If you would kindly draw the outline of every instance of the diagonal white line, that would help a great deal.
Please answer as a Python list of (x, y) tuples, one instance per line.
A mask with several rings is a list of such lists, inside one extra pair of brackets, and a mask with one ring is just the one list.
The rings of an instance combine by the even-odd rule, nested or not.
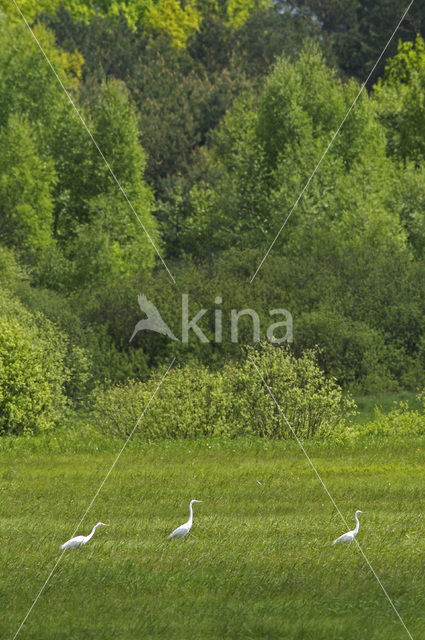
[[(288, 420), (254, 360), (248, 356), (249, 359), (253, 364), (269, 394), (292, 433), (316, 476), (345, 525), (348, 529), (348, 524), (323, 480), (296, 433)], [(355, 538), (354, 540), (362, 556), (373, 574), (399, 620), (411, 640), (414, 640), (410, 632), (384, 586), (372, 566), (370, 562), (366, 556), (357, 539)]]
[(167, 265), (161, 255), (156, 245), (142, 221), (136, 211), (128, 196), (103, 153), (96, 140), (87, 125), (83, 117), (71, 97), (46, 53), (26, 19), (22, 11), (15, 0), (12, 1), (29, 30), (57, 80), (88, 134), (104, 162), (111, 175), (125, 199), (134, 215), (151, 243), (156, 253), (174, 284), (177, 284)]
[[(95, 494), (76, 527), (71, 537), (74, 537), (84, 519), (91, 508), (104, 485), (117, 463), (120, 457), (153, 400), (174, 363), (176, 358), (174, 357), (149, 400), (131, 432), (125, 442), (98, 488)], [(23, 619), (13, 638), (15, 640), (18, 636), (25, 623), (54, 573), (62, 558), (66, 550), (63, 550), (37, 595), (31, 606)]]
[(331, 139), (316, 166), (305, 184), (279, 230), (265, 254), (250, 281), (250, 285), (257, 275), (263, 264), (279, 237), (282, 231), (298, 204), (308, 187), (311, 181), (319, 169), (321, 164), (349, 115), (353, 109), (368, 82), (382, 58), (385, 52), (390, 44), (413, 3), (415, 0), (411, 0), (381, 53), (360, 89), (353, 102), (347, 111), (344, 117)]

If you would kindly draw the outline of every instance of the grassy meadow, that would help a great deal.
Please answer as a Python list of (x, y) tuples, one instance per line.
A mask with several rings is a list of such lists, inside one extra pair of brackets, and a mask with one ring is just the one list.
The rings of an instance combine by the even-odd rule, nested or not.
[[(347, 530), (295, 442), (269, 442), (256, 439), (227, 441), (209, 440), (129, 444), (78, 532), (87, 534), (99, 519), (110, 525), (99, 529), (87, 546), (66, 553), (19, 636), (28, 640), (147, 639), (294, 639), (336, 640), (360, 638), (397, 640), (408, 637), (355, 545), (331, 547), (332, 540)], [(50, 436), (43, 439), (7, 440), (0, 446), (0, 638), (12, 638), (59, 555), (59, 546), (71, 535), (119, 449), (120, 441), (61, 442)], [(307, 443), (307, 450), (352, 529), (354, 509), (364, 509), (358, 540), (415, 638), (421, 637), (425, 623), (424, 485), (423, 438), (370, 440), (344, 446), (315, 442)], [(188, 504), (191, 497), (205, 501), (195, 507), (194, 527), (186, 540), (167, 540), (167, 534), (188, 518)]]

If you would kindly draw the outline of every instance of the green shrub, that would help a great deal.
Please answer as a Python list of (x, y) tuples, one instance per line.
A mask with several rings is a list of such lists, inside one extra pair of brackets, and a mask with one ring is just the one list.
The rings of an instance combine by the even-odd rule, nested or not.
[(97, 340), (92, 328), (84, 326), (74, 305), (61, 293), (41, 287), (32, 287), (26, 282), (22, 282), (14, 287), (14, 293), (29, 312), (33, 318), (46, 318), (62, 333), (66, 349), (64, 364), (68, 374), (65, 386), (66, 396), (73, 401), (80, 401), (88, 396), (94, 385), (94, 368), (92, 351), (97, 345)]
[[(405, 436), (412, 436), (425, 435), (425, 415), (424, 411), (413, 410), (409, 409), (409, 402), (401, 401), (394, 404), (393, 408), (389, 413), (384, 413), (378, 408), (375, 409), (375, 415), (371, 421), (363, 425), (358, 425), (349, 427), (345, 427), (342, 431), (343, 436), (349, 439), (353, 439), (364, 436), (370, 436), (387, 437), (396, 435)], [(423, 402), (424, 398), (422, 393), (422, 396), (418, 396)]]
[[(137, 318), (128, 324), (128, 330), (123, 329), (125, 318), (125, 302), (121, 303), (118, 312), (116, 306), (118, 294), (123, 292), (117, 287), (105, 290), (93, 287), (91, 292), (90, 309), (85, 308), (87, 290), (80, 290), (78, 296), (68, 296), (64, 293), (40, 286), (34, 287), (22, 280), (13, 285), (13, 292), (19, 300), (34, 317), (47, 317), (66, 337), (67, 349), (64, 364), (69, 374), (65, 389), (67, 397), (71, 400), (79, 403), (86, 402), (96, 384), (102, 384), (108, 379), (118, 383), (137, 376), (147, 377), (148, 373), (144, 351), (140, 348), (124, 350)], [(99, 314), (88, 320), (84, 315), (85, 311)], [(115, 336), (111, 336), (113, 327), (109, 323), (113, 318), (116, 324)], [(118, 340), (120, 321), (122, 334), (121, 344), (117, 344)], [(2, 253), (0, 248), (0, 279), (2, 270)]]
[[(148, 439), (207, 436), (214, 435), (233, 437), (240, 435), (257, 435), (270, 438), (288, 438), (293, 434), (272, 399), (253, 364), (257, 365), (297, 436), (305, 438), (324, 435), (354, 409), (354, 402), (348, 398), (343, 398), (341, 388), (331, 379), (327, 379), (319, 368), (312, 352), (308, 352), (298, 359), (286, 350), (266, 344), (258, 349), (247, 349), (248, 358), (239, 366), (233, 363), (226, 365), (222, 371), (210, 371), (205, 367), (190, 365), (170, 371), (142, 419), (137, 430), (137, 436)], [(131, 381), (98, 393), (95, 402), (95, 411), (100, 427), (103, 431), (124, 437), (129, 436), (159, 383), (162, 373), (156, 373), (146, 382)]]
[(223, 415), (221, 408), (223, 400), (222, 382), (220, 374), (209, 372), (205, 367), (185, 367), (171, 371), (158, 390), (143, 418), (140, 420), (142, 414), (159, 384), (163, 373), (155, 373), (146, 383), (132, 380), (125, 384), (119, 385), (97, 394), (95, 402), (95, 413), (99, 420), (100, 427), (104, 432), (128, 438), (138, 421), (137, 436), (149, 440), (165, 438), (192, 438), (197, 436), (217, 434), (220, 430), (220, 425), (216, 423), (217, 417)]
[(240, 367), (230, 366), (225, 370), (224, 376), (228, 382), (227, 418), (233, 435), (247, 433), (274, 438), (289, 438), (295, 435), (302, 438), (327, 435), (343, 419), (354, 412), (355, 402), (347, 395), (343, 398), (342, 391), (333, 378), (327, 378), (317, 364), (317, 353), (310, 349), (297, 359), (287, 348), (280, 348), (267, 343), (256, 349), (249, 347), (247, 351), (248, 358)]
[(52, 428), (63, 414), (66, 404), (64, 389), (69, 374), (64, 366), (66, 348), (66, 339), (46, 318), (32, 316), (17, 300), (11, 299), (4, 291), (0, 290), (0, 435), (33, 433)]

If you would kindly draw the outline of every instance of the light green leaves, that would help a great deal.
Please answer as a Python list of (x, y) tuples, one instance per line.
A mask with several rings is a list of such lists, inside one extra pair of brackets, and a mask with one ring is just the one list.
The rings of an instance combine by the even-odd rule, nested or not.
[(27, 258), (33, 258), (49, 246), (52, 241), (53, 205), (52, 193), (56, 180), (56, 174), (53, 161), (42, 159), (37, 149), (30, 125), (25, 118), (12, 114), (9, 119), (7, 126), (0, 130), (0, 147), (2, 151), (0, 158), (0, 239), (4, 244), (15, 247)]

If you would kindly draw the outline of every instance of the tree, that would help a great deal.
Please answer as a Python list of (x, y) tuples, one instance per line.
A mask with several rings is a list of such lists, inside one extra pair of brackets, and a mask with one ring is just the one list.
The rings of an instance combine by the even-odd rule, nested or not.
[(188, 2), (183, 5), (177, 0), (158, 0), (158, 2), (152, 5), (147, 12), (145, 18), (145, 22), (146, 26), (160, 33), (165, 32), (170, 36), (174, 46), (180, 49), (185, 48), (187, 40), (190, 34), (198, 29), (201, 17), (195, 5)]
[[(209, 183), (195, 185), (191, 192), (186, 229), (198, 229), (207, 252), (234, 245), (241, 246), (268, 247), (317, 164), (332, 137), (358, 92), (358, 85), (353, 81), (342, 84), (328, 67), (317, 48), (306, 47), (294, 63), (285, 57), (279, 59), (266, 79), (257, 107), (251, 97), (244, 99), (225, 117), (213, 143), (208, 159), (212, 166)], [(313, 242), (318, 247), (327, 236), (326, 242), (342, 249), (349, 242), (404, 242), (398, 217), (385, 206), (386, 191), (392, 179), (393, 168), (385, 153), (385, 133), (376, 116), (374, 103), (364, 94), (343, 126), (281, 237), (278, 246), (297, 252), (311, 250)]]
[[(319, 25), (326, 53), (331, 63), (337, 65), (346, 76), (354, 76), (363, 83), (383, 50), (395, 28), (407, 8), (407, 3), (399, 0), (277, 0), (275, 9), (283, 11), (291, 10), (300, 15), (312, 26)], [(423, 1), (413, 3), (399, 28), (398, 35), (402, 40), (411, 39), (418, 33), (425, 34), (424, 5)], [(396, 42), (392, 41), (376, 72), (375, 78), (383, 71), (385, 59), (395, 53)]]
[[(54, 78), (50, 69), (39, 48), (24, 24), (14, 25), (7, 17), (2, 17), (2, 27), (0, 31), (0, 126), (6, 125), (10, 114), (17, 113), (27, 116), (36, 131), (37, 137), (40, 143), (40, 151), (47, 154), (58, 123), (62, 118), (64, 105), (68, 108), (67, 101), (62, 89)], [(83, 58), (75, 51), (65, 52), (55, 48), (54, 35), (39, 24), (34, 29), (36, 36), (65, 86), (74, 91), (78, 86)]]
[(53, 162), (42, 160), (35, 143), (32, 130), (26, 118), (13, 114), (9, 118), (7, 125), (0, 130), (0, 147), (2, 151), (0, 158), (0, 240), (8, 246), (16, 247), (26, 259), (34, 259), (52, 243), (53, 204), (52, 192), (56, 181), (56, 175)]
[(59, 162), (60, 169), (58, 185), (56, 191), (56, 212), (55, 233), (69, 261), (62, 278), (73, 288), (84, 285), (84, 281), (121, 275), (136, 269), (149, 269), (154, 263), (156, 253), (151, 241), (160, 244), (157, 225), (152, 214), (153, 204), (152, 192), (143, 179), (146, 163), (145, 154), (138, 140), (137, 118), (124, 84), (111, 80), (97, 87), (91, 95), (92, 102), (87, 117), (92, 133), (131, 204), (132, 209), (97, 150), (77, 120), (64, 125), (62, 138), (57, 137), (54, 153)]
[(377, 104), (380, 117), (386, 129), (388, 142), (388, 149), (391, 154), (404, 161), (412, 160), (418, 163), (422, 162), (425, 157), (425, 111), (424, 107), (425, 95), (425, 41), (418, 35), (415, 42), (399, 42), (397, 55), (387, 62), (384, 75), (375, 86), (373, 94)]

